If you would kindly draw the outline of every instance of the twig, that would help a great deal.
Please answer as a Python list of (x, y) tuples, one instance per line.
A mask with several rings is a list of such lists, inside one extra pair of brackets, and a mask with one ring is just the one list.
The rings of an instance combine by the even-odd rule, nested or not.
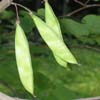
[(5, 94), (0, 92), (0, 100), (27, 100), (25, 99), (16, 98), (8, 96)]
[(15, 5), (16, 12), (17, 22), (20, 23), (20, 20), (18, 12), (18, 8), (15, 2), (14, 6)]
[(75, 0), (73, 1), (83, 6), (84, 6), (86, 5), (78, 0)]
[(85, 98), (77, 99), (78, 100), (100, 100), (100, 96), (96, 97), (91, 98), (93, 97), (89, 98)]
[(24, 6), (20, 4), (12, 2), (11, 4), (15, 6), (16, 5), (24, 9), (29, 12), (33, 12), (31, 10)]
[(79, 12), (88, 8), (96, 7), (100, 7), (100, 4), (89, 4), (91, 5), (87, 5), (75, 10), (68, 14), (64, 15), (63, 16), (63, 17), (70, 16), (71, 16)]
[(89, 3), (90, 0), (87, 0), (85, 3), (85, 5)]
[(82, 7), (73, 11), (72, 12), (67, 14), (68, 15), (63, 15), (63, 17), (70, 16), (71, 16), (87, 8), (87, 6), (83, 6), (85, 7)]

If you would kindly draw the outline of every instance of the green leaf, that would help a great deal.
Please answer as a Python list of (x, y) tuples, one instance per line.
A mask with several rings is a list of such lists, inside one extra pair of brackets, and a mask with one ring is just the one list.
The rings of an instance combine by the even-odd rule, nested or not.
[(83, 44), (87, 44), (94, 45), (95, 43), (94, 39), (90, 37), (80, 37), (79, 39)]
[(100, 35), (100, 16), (94, 15), (89, 15), (85, 16), (82, 20), (82, 24), (83, 22), (88, 29), (89, 31), (89, 34), (95, 34)]
[(6, 20), (10, 20), (15, 16), (14, 12), (9, 10), (10, 11), (5, 11), (7, 10), (3, 11), (0, 17), (0, 19)]
[(71, 19), (65, 18), (64, 18), (60, 20), (61, 28), (63, 32), (64, 33), (70, 36), (72, 35), (74, 36), (80, 41), (84, 44), (92, 44), (92, 45), (97, 43), (98, 44), (99, 44), (100, 32), (100, 16), (94, 15), (86, 15), (82, 20), (81, 22), (78, 22)]
[(35, 26), (33, 22), (30, 18), (30, 16), (25, 16), (21, 18), (21, 26), (24, 30), (26, 34), (27, 33), (31, 32), (34, 26)]
[(44, 8), (40, 8), (42, 9), (38, 9), (37, 14), (39, 16), (44, 18), (45, 12)]
[(89, 32), (86, 26), (85, 25), (75, 21), (71, 19), (63, 18), (65, 19), (61, 19), (60, 24), (61, 22), (61, 26), (63, 33), (71, 34), (78, 38), (81, 36), (85, 36), (89, 35)]
[(95, 44), (100, 45), (100, 35), (94, 35), (90, 37), (92, 38), (91, 39), (95, 41)]
[(41, 36), (50, 48), (54, 54), (65, 62), (74, 63), (72, 64), (77, 64), (77, 61), (76, 60), (69, 50), (64, 43), (64, 42), (61, 41), (63, 40), (59, 39), (59, 36), (58, 38), (57, 33), (47, 25), (45, 25), (47, 24), (38, 17), (33, 14), (31, 16), (33, 19), (37, 27), (38, 31), (39, 31)]
[(32, 66), (31, 62), (31, 58), (29, 50), (29, 45), (26, 37), (23, 30), (19, 24), (17, 24), (16, 28), (15, 43), (15, 48), (16, 58), (18, 70), (20, 78), (21, 81), (26, 90), (32, 94), (33, 96), (34, 94), (34, 90), (33, 75)]

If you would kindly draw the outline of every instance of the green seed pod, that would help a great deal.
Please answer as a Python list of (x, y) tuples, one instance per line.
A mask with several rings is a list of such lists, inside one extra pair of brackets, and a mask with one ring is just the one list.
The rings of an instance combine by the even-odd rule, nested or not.
[(46, 24), (54, 30), (52, 31), (56, 31), (54, 32), (58, 35), (59, 39), (61, 39), (63, 41), (62, 33), (61, 32), (60, 25), (57, 18), (54, 13), (51, 7), (48, 2), (49, 1), (45, 1), (45, 14)]
[(54, 56), (58, 64), (64, 67), (67, 67), (67, 62), (60, 58), (55, 54), (53, 53)]
[[(45, 1), (45, 15), (46, 23), (49, 27), (53, 29), (54, 32), (55, 30), (55, 32), (58, 36), (61, 41), (62, 39), (62, 42), (64, 42), (63, 39), (61, 32), (60, 25), (57, 18), (54, 13), (51, 7), (48, 2), (49, 1)], [(53, 54), (57, 62), (62, 66), (66, 67), (67, 66), (67, 62), (66, 62), (58, 57), (58, 56), (54, 54), (54, 51)]]
[(32, 17), (35, 23), (37, 28), (40, 33), (41, 36), (47, 44), (54, 54), (65, 62), (74, 63), (72, 64), (77, 64), (77, 61), (76, 60), (69, 50), (61, 39), (59, 39), (59, 37), (55, 31), (52, 31), (54, 30), (50, 27), (43, 21), (38, 17), (33, 14), (31, 14)]
[(33, 95), (34, 95), (34, 84), (33, 81), (34, 83), (33, 78), (33, 71), (32, 69), (31, 58), (29, 49), (29, 45), (26, 37), (23, 30), (18, 22), (16, 28), (15, 43), (15, 48), (16, 58), (17, 66), (19, 74), (20, 79), (25, 89)]

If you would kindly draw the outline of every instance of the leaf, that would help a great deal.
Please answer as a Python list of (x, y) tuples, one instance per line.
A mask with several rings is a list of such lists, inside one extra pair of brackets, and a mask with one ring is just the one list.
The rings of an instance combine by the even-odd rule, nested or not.
[(60, 24), (61, 22), (61, 26), (63, 33), (71, 34), (78, 38), (81, 36), (88, 36), (89, 34), (89, 32), (87, 28), (84, 24), (79, 23), (71, 19), (63, 18), (62, 20), (61, 18)]
[[(61, 41), (64, 42), (63, 39), (61, 32), (60, 25), (51, 7), (47, 1), (45, 3), (45, 13), (46, 23), (52, 30), (53, 28), (53, 32), (54, 30), (57, 36), (58, 34), (59, 39), (63, 40)], [(61, 59), (54, 53), (54, 56), (57, 62), (62, 66), (66, 66), (67, 64), (67, 62), (66, 62)]]
[(57, 33), (47, 25), (45, 25), (47, 24), (38, 17), (33, 14), (31, 16), (33, 19), (37, 27), (38, 31), (39, 31), (41, 36), (47, 44), (54, 54), (64, 61), (67, 62), (75, 64), (77, 64), (77, 61), (76, 60), (69, 50), (64, 43), (64, 41), (63, 43), (61, 39), (59, 39), (59, 36), (58, 38)]
[(97, 43), (98, 44), (99, 44), (100, 32), (100, 16), (94, 15), (86, 15), (81, 21), (81, 23), (73, 20), (72, 19), (64, 18), (60, 20), (61, 28), (63, 32), (64, 33), (65, 33), (70, 36), (72, 35), (74, 36), (80, 41), (84, 44), (89, 44), (93, 45)]
[(89, 37), (80, 37), (79, 40), (84, 44), (96, 45), (95, 44), (95, 42), (93, 38)]
[(10, 11), (5, 11), (7, 10), (3, 11), (0, 17), (0, 19), (6, 20), (10, 20), (15, 16), (14, 12), (9, 10)]
[(30, 53), (29, 50), (29, 45), (26, 37), (23, 30), (19, 24), (17, 23), (16, 29), (15, 42), (15, 48), (16, 58), (18, 70), (20, 78), (21, 81), (26, 90), (32, 94), (33, 95), (34, 94), (34, 90), (33, 75), (32, 66)]
[(44, 8), (40, 8), (42, 9), (38, 9), (37, 14), (39, 16), (44, 18), (45, 12)]
[(21, 18), (21, 26), (24, 30), (26, 34), (27, 33), (31, 32), (35, 25), (34, 24), (32, 20), (31, 18), (30, 20), (30, 16), (25, 16)]
[(95, 37), (95, 39), (98, 45), (100, 45), (100, 36), (96, 36), (98, 37)]
[(100, 16), (94, 15), (89, 15), (85, 16), (82, 20), (82, 23), (84, 23), (88, 29), (90, 34), (95, 34), (99, 35), (100, 33)]

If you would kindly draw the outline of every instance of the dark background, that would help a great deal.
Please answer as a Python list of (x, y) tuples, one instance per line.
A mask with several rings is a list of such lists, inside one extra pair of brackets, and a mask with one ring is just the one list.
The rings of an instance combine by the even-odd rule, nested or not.
[[(80, 5), (74, 2), (74, 0), (49, 0), (49, 2), (53, 8), (53, 9), (58, 16), (59, 14), (59, 16), (67, 14), (67, 13), (76, 9), (82, 6), (80, 6)], [(31, 9), (34, 10), (36, 10), (44, 6), (43, 3), (43, 1), (41, 0), (14, 0), (14, 2), (20, 3), (24, 5), (25, 6), (26, 6)], [(87, 14), (90, 13), (100, 13), (96, 10), (98, 10), (98, 8), (93, 9), (95, 8), (91, 8), (89, 9), (87, 11), (87, 9), (83, 11), (78, 13), (78, 15), (81, 13)], [(96, 3), (97, 4), (100, 2), (97, 2), (90, 0), (89, 4), (90, 3), (91, 4)], [(86, 0), (78, 0), (84, 3)]]

